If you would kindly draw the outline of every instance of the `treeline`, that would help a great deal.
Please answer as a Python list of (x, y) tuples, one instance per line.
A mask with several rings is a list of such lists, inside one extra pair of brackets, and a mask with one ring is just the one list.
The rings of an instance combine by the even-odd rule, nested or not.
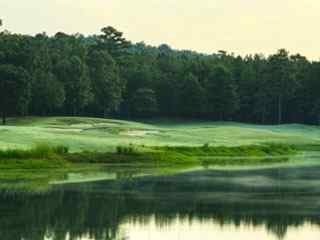
[(283, 48), (272, 56), (255, 55), (242, 57), (222, 51), (214, 54), (207, 55), (189, 51), (176, 51), (165, 45), (154, 47), (148, 46), (143, 43), (134, 44), (126, 40), (122, 33), (111, 27), (105, 27), (99, 35), (85, 36), (80, 34), (70, 35), (60, 32), (51, 37), (43, 33), (34, 36), (15, 34), (5, 31), (0, 32), (0, 109), (4, 124), (6, 116), (15, 116), (38, 115), (42, 116), (55, 115), (111, 116), (127, 118), (170, 117), (197, 118), (222, 121), (226, 120), (270, 124), (297, 122), (318, 124), (320, 120), (320, 62), (308, 60), (300, 55), (291, 55)]

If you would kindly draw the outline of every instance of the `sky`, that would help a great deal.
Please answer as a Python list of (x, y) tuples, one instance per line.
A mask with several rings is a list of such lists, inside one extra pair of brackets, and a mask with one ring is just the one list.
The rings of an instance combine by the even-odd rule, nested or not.
[(33, 34), (41, 32), (46, 32), (51, 35), (57, 32), (93, 34), (98, 33), (102, 27), (111, 25), (123, 32), (125, 37), (134, 42), (143, 41), (148, 44), (155, 45), (165, 43), (176, 49), (188, 49), (210, 54), (219, 50), (224, 50), (242, 55), (258, 53), (269, 54), (275, 53), (277, 49), (285, 48), (293, 54), (298, 53), (306, 56), (310, 59), (316, 60), (320, 59), (320, 32), (318, 27), (320, 20), (320, 0), (314, 0), (0, 0), (0, 17), (4, 22), (4, 28), (10, 31), (27, 34)]

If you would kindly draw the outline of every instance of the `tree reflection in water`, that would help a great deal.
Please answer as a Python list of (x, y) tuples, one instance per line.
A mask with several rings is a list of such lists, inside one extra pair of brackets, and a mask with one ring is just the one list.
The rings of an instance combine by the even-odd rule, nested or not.
[[(118, 239), (122, 237), (120, 225), (126, 222), (145, 224), (154, 219), (158, 227), (168, 226), (177, 220), (192, 222), (211, 222), (222, 226), (227, 225), (241, 226), (248, 225), (256, 227), (263, 226), (282, 240), (285, 237), (288, 227), (297, 227), (309, 223), (320, 226), (320, 214), (319, 191), (296, 184), (286, 184), (289, 177), (285, 171), (278, 178), (279, 183), (271, 185), (267, 183), (258, 185), (244, 185), (239, 179), (250, 176), (257, 176), (257, 173), (234, 172), (228, 173), (226, 179), (223, 172), (206, 170), (206, 171), (159, 177), (144, 177), (135, 179), (123, 178), (126, 180), (105, 181), (77, 184), (70, 184), (55, 187), (49, 192), (39, 194), (5, 191), (0, 194), (0, 238), (7, 240), (42, 240), (46, 237), (55, 240), (78, 239), (86, 236), (96, 240)], [(265, 171), (258, 174), (271, 181), (276, 173)], [(308, 174), (296, 174), (294, 180), (310, 177), (314, 172)]]

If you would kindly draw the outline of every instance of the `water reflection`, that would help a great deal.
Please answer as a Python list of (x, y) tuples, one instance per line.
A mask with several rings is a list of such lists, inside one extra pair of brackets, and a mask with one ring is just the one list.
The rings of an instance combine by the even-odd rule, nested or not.
[(294, 236), (295, 231), (304, 239), (311, 239), (311, 234), (320, 233), (320, 192), (317, 183), (319, 167), (297, 169), (234, 171), (215, 171), (209, 170), (166, 176), (130, 178), (56, 186), (50, 192), (42, 193), (3, 191), (0, 195), (0, 238), (8, 240), (41, 240), (45, 239), (58, 240), (92, 239), (96, 240), (121, 239), (195, 239), (196, 234), (203, 239), (283, 239), (287, 236)]

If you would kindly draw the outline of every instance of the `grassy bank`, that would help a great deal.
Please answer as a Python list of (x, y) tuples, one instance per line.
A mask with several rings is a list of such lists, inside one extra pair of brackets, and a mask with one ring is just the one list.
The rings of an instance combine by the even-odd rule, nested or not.
[(89, 163), (112, 164), (215, 164), (219, 165), (236, 164), (251, 164), (263, 162), (273, 162), (286, 161), (288, 155), (292, 155), (297, 152), (294, 147), (287, 145), (258, 145), (231, 147), (217, 147), (206, 145), (199, 147), (151, 147), (131, 145), (125, 146), (118, 146), (114, 152), (94, 152), (86, 151), (74, 153), (69, 153), (67, 147), (61, 146), (52, 147), (42, 144), (34, 147), (28, 150), (21, 150), (17, 149), (0, 151), (0, 168), (4, 169), (13, 168), (57, 168), (66, 166), (69, 163)]
[[(257, 145), (233, 147), (217, 147), (206, 145), (199, 147), (150, 147), (133, 145), (123, 146), (118, 146), (114, 152), (92, 152), (86, 151), (74, 153), (68, 151), (68, 148), (63, 146), (52, 146), (41, 144), (27, 150), (15, 149), (0, 151), (0, 189), (10, 189), (14, 188), (35, 191), (45, 191), (50, 188), (50, 181), (65, 180), (69, 172), (75, 173), (96, 170), (104, 168), (105, 164), (112, 164), (107, 167), (108, 171), (112, 171), (113, 166), (127, 166), (130, 170), (150, 167), (157, 170), (152, 172), (167, 172), (196, 167), (198, 166), (217, 165), (221, 166), (228, 165), (236, 165), (240, 166), (266, 164), (284, 162), (288, 161), (288, 155), (293, 155), (297, 153), (296, 149), (287, 145), (269, 145), (261, 146)], [(120, 172), (117, 176), (124, 176)]]
[(28, 150), (6, 150), (0, 151), (0, 189), (12, 189), (41, 192), (50, 189), (52, 182), (67, 182), (75, 178), (85, 182), (89, 180), (85, 177), (89, 172), (94, 180), (111, 178), (115, 179), (126, 177), (130, 178), (132, 177), (147, 174), (156, 175), (169, 174), (190, 169), (199, 169), (199, 167), (214, 166), (214, 168), (225, 167), (229, 169), (236, 167), (245, 167), (274, 166), (273, 163), (287, 165), (292, 156), (300, 152), (296, 148), (288, 145), (273, 145), (255, 145), (232, 147), (216, 147), (208, 145), (204, 145), (199, 147), (172, 147), (168, 146), (164, 147), (153, 147), (133, 145), (119, 146), (112, 152), (91, 152), (87, 151), (79, 152), (68, 152), (66, 148), (61, 146), (57, 147), (51, 147), (47, 145), (36, 145), (32, 148)]
[(115, 164), (156, 164), (160, 165), (171, 164), (214, 164), (218, 165), (251, 164), (279, 162), (288, 161), (288, 156), (298, 153), (294, 147), (287, 145), (273, 145), (260, 146), (258, 145), (231, 147), (217, 147), (206, 145), (199, 147), (151, 147), (130, 145), (128, 146), (118, 146), (116, 151), (103, 153), (99, 152), (91, 152), (87, 151), (83, 152), (66, 154), (63, 156), (66, 161), (74, 163), (92, 163)]

